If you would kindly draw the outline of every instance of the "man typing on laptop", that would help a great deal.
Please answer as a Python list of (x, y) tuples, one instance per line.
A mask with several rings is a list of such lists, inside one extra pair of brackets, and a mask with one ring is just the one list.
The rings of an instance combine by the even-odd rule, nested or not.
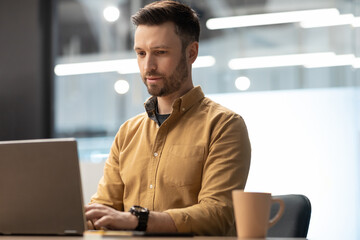
[(189, 232), (199, 235), (236, 235), (235, 229), (231, 193), (235, 189), (244, 189), (249, 171), (251, 150), (246, 126), (241, 116), (217, 104), (205, 97), (200, 87), (193, 87), (191, 68), (198, 55), (200, 25), (196, 13), (189, 7), (174, 1), (160, 1), (148, 5), (141, 9), (131, 18), (136, 27), (134, 46), (142, 79), (151, 96), (145, 103), (145, 112), (125, 122), (120, 128), (111, 147), (110, 154), (104, 168), (104, 175), (99, 183), (97, 192), (86, 207), (86, 217), (96, 229), (102, 228), (116, 230), (135, 230), (151, 232)]

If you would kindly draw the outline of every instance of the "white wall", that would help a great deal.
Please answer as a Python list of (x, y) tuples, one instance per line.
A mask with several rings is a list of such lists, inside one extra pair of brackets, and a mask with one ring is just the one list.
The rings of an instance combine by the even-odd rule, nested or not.
[(81, 173), (84, 203), (87, 204), (90, 200), (93, 194), (96, 192), (98, 183), (103, 173), (104, 162), (97, 163), (89, 162), (80, 162), (80, 169)]
[(311, 239), (360, 239), (360, 175), (360, 97), (359, 90), (342, 88), (333, 89), (321, 89), (222, 94), (210, 95), (212, 99), (242, 115), (247, 124), (252, 146), (252, 162), (246, 190), (271, 192), (275, 195), (297, 193), (306, 194), (312, 203), (312, 214), (308, 236)]

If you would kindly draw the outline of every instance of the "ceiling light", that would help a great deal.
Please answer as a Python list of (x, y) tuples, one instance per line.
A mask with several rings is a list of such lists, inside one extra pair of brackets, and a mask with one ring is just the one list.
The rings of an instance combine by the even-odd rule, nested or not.
[(248, 90), (250, 86), (251, 82), (250, 84), (250, 79), (248, 77), (242, 76), (240, 77), (239, 77), (235, 80), (235, 84), (236, 88), (242, 91)]
[(324, 53), (315, 53), (295, 54), (289, 55), (267, 56), (259, 57), (241, 58), (233, 59), (229, 61), (228, 65), (230, 69), (235, 70), (245, 69), (264, 68), (274, 67), (293, 66), (308, 64), (315, 62), (326, 60), (327, 58), (335, 56), (335, 53), (331, 52), (326, 52)]
[(138, 73), (140, 72), (139, 69), (137, 61), (137, 59), (128, 59), (126, 63), (119, 67), (118, 73), (123, 74), (129, 74)]
[(327, 67), (352, 65), (354, 69), (355, 68), (360, 68), (360, 58), (356, 58), (353, 54), (337, 55), (332, 52), (325, 52), (321, 53), (315, 53), (297, 54), (289, 55), (267, 56), (263, 57), (241, 58), (234, 59), (230, 60), (228, 65), (230, 69), (235, 70), (249, 69), (264, 68), (276, 67), (295, 66), (303, 66), (307, 68), (316, 68)]
[(355, 27), (360, 27), (360, 17), (355, 17), (353, 20), (352, 26)]
[(344, 25), (353, 24), (354, 20), (354, 15), (352, 14), (343, 14), (345, 15), (341, 15), (334, 17), (324, 17), (315, 19), (307, 20), (304, 21), (300, 23), (300, 26), (303, 28), (311, 28), (324, 27), (335, 26)]
[(354, 63), (355, 57), (353, 54), (349, 54), (345, 55), (339, 55), (327, 58), (322, 59), (322, 61), (314, 62), (313, 62), (310, 64), (304, 64), (304, 67), (309, 68), (318, 68), (325, 67), (342, 66), (351, 65)]
[(196, 60), (193, 65), (193, 68), (197, 68), (208, 67), (214, 66), (216, 61), (214, 57), (212, 56), (198, 56)]
[(307, 10), (299, 11), (283, 12), (275, 13), (259, 14), (238, 16), (218, 18), (214, 18), (207, 20), (206, 24), (207, 28), (211, 30), (220, 29), (233, 28), (254, 26), (269, 25), (275, 24), (290, 23), (301, 22), (306, 20), (333, 17), (339, 15), (339, 11), (333, 7), (329, 9), (323, 9)]
[(360, 58), (355, 58), (352, 65), (354, 69), (355, 68), (360, 68)]
[(98, 73), (111, 72), (115, 72), (117, 71), (123, 73), (128, 73), (136, 70), (138, 72), (137, 62), (136, 59), (123, 59), (119, 60), (98, 61), (92, 62), (73, 63), (65, 64), (59, 64), (55, 66), (54, 71), (57, 76), (65, 76), (70, 75), (87, 74)]
[(108, 6), (110, 7), (106, 7), (103, 11), (103, 15), (106, 21), (111, 22), (116, 22), (114, 21), (118, 20), (119, 16), (120, 16), (120, 12), (118, 8), (113, 6)]
[(119, 94), (124, 94), (128, 92), (129, 90), (129, 83), (125, 80), (119, 80), (115, 82), (114, 87), (115, 91)]

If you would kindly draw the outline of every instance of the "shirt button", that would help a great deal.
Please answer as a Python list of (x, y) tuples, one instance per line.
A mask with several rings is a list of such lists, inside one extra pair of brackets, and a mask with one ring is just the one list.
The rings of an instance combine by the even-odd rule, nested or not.
[(182, 111), (185, 111), (187, 109), (183, 108), (182, 107)]
[(158, 155), (157, 151), (156, 153), (155, 151), (154, 156), (157, 157)]
[(153, 187), (153, 185), (151, 183), (149, 187), (151, 190)]

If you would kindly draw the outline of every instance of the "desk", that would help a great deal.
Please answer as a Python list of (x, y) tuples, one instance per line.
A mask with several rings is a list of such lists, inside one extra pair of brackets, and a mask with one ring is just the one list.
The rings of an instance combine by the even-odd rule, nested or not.
[[(142, 240), (146, 239), (153, 240), (165, 240), (169, 239), (178, 240), (192, 240), (190, 239), (197, 240), (237, 240), (237, 238), (235, 237), (109, 237), (107, 236), (105, 237), (93, 235), (86, 235), (82, 237), (75, 237), (63, 236), (65, 237), (57, 236), (0, 236), (0, 240), (117, 240), (121, 239)], [(266, 238), (266, 240), (306, 240), (306, 238)]]

